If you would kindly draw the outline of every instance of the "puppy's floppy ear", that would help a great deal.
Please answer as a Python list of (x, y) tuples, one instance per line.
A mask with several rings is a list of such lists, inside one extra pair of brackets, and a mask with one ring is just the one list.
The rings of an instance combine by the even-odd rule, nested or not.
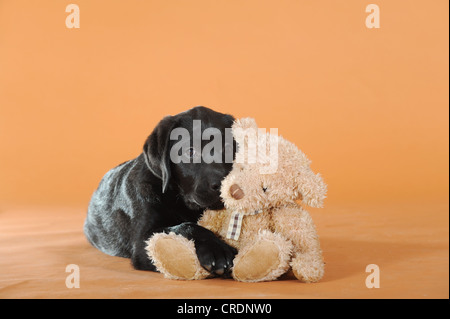
[(176, 123), (175, 116), (167, 116), (161, 120), (147, 139), (144, 145), (143, 152), (146, 163), (152, 173), (162, 180), (162, 192), (164, 193), (167, 189), (171, 175), (170, 162), (170, 134)]

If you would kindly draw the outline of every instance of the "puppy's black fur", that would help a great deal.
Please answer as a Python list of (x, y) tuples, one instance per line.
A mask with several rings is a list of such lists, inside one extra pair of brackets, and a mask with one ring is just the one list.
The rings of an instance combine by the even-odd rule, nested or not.
[[(236, 250), (219, 239), (210, 231), (198, 225), (197, 221), (204, 209), (222, 209), (223, 205), (220, 199), (220, 181), (231, 171), (232, 163), (225, 163), (224, 155), (222, 163), (182, 163), (176, 164), (170, 160), (170, 149), (176, 141), (170, 140), (170, 133), (174, 128), (181, 127), (189, 131), (191, 138), (191, 147), (187, 156), (193, 156), (200, 151), (192, 148), (193, 128), (193, 120), (201, 120), (201, 130), (211, 127), (219, 129), (224, 140), (225, 138), (225, 128), (231, 128), (234, 118), (230, 115), (223, 114), (204, 107), (197, 107), (174, 116), (168, 116), (162, 119), (145, 142), (143, 153), (136, 158), (124, 163), (109, 171), (102, 179), (90, 202), (84, 228), (85, 234), (91, 244), (106, 254), (130, 258), (134, 267), (140, 270), (156, 270), (146, 253), (144, 242), (156, 232), (173, 232), (194, 241), (197, 254), (201, 265), (212, 273), (220, 275), (229, 273)], [(202, 146), (209, 142), (203, 141)], [(221, 143), (225, 146), (225, 140)]]

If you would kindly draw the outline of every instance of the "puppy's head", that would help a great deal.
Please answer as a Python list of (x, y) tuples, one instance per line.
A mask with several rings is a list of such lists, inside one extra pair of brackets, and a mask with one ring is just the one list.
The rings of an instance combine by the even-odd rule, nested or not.
[(219, 209), (223, 207), (220, 195), (221, 182), (231, 170), (235, 152), (235, 147), (231, 129), (234, 119), (231, 115), (216, 112), (205, 107), (199, 106), (174, 116), (168, 116), (162, 119), (148, 138), (144, 146), (144, 156), (149, 170), (161, 180), (163, 194), (170, 188), (179, 193), (187, 206), (192, 209)]

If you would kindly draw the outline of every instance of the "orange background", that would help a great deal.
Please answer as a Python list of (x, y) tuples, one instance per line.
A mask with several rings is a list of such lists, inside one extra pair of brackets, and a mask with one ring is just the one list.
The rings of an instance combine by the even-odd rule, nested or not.
[(376, 1), (381, 10), (381, 29), (368, 29), (365, 25), (365, 1), (87, 1), (79, 0), (81, 29), (68, 29), (65, 25), (67, 1), (0, 1), (0, 201), (5, 203), (86, 204), (104, 173), (114, 166), (139, 154), (146, 137), (164, 115), (176, 113), (200, 104), (238, 117), (253, 116), (262, 128), (277, 127), (281, 135), (294, 142), (313, 160), (313, 169), (322, 173), (329, 185), (329, 201), (448, 200), (448, 1)]
[[(449, 290), (449, 104), (449, 55), (449, 1), (351, 0), (342, 1), (258, 0), (161, 0), (157, 1), (55, 0), (38, 1), (0, 0), (0, 298), (174, 298), (448, 298)], [(204, 105), (237, 117), (252, 116), (262, 128), (278, 128), (279, 133), (299, 146), (313, 161), (313, 169), (322, 174), (329, 187), (328, 198), (322, 210), (309, 209), (319, 233), (326, 263), (325, 277), (317, 284), (299, 284), (293, 277), (270, 283), (245, 284), (219, 278), (192, 283), (168, 281), (157, 273), (134, 271), (127, 259), (107, 256), (89, 245), (82, 232), (88, 201), (103, 175), (111, 168), (140, 154), (145, 140), (162, 116), (178, 113), (196, 105)], [(81, 268), (81, 289), (65, 288), (65, 267), (73, 262)], [(378, 264), (381, 272), (381, 289), (368, 289), (365, 284), (367, 264)], [(366, 4), (379, 4), (381, 29), (369, 29), (365, 27)], [(79, 4), (81, 29), (66, 29), (66, 5)]]

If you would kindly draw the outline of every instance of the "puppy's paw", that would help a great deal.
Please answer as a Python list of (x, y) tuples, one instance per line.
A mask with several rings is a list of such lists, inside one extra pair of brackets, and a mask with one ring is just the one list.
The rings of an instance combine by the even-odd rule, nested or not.
[(195, 242), (196, 253), (201, 266), (207, 270), (212, 274), (226, 277), (230, 276), (234, 258), (238, 251), (213, 235), (211, 236), (207, 236), (203, 238), (197, 239)]

